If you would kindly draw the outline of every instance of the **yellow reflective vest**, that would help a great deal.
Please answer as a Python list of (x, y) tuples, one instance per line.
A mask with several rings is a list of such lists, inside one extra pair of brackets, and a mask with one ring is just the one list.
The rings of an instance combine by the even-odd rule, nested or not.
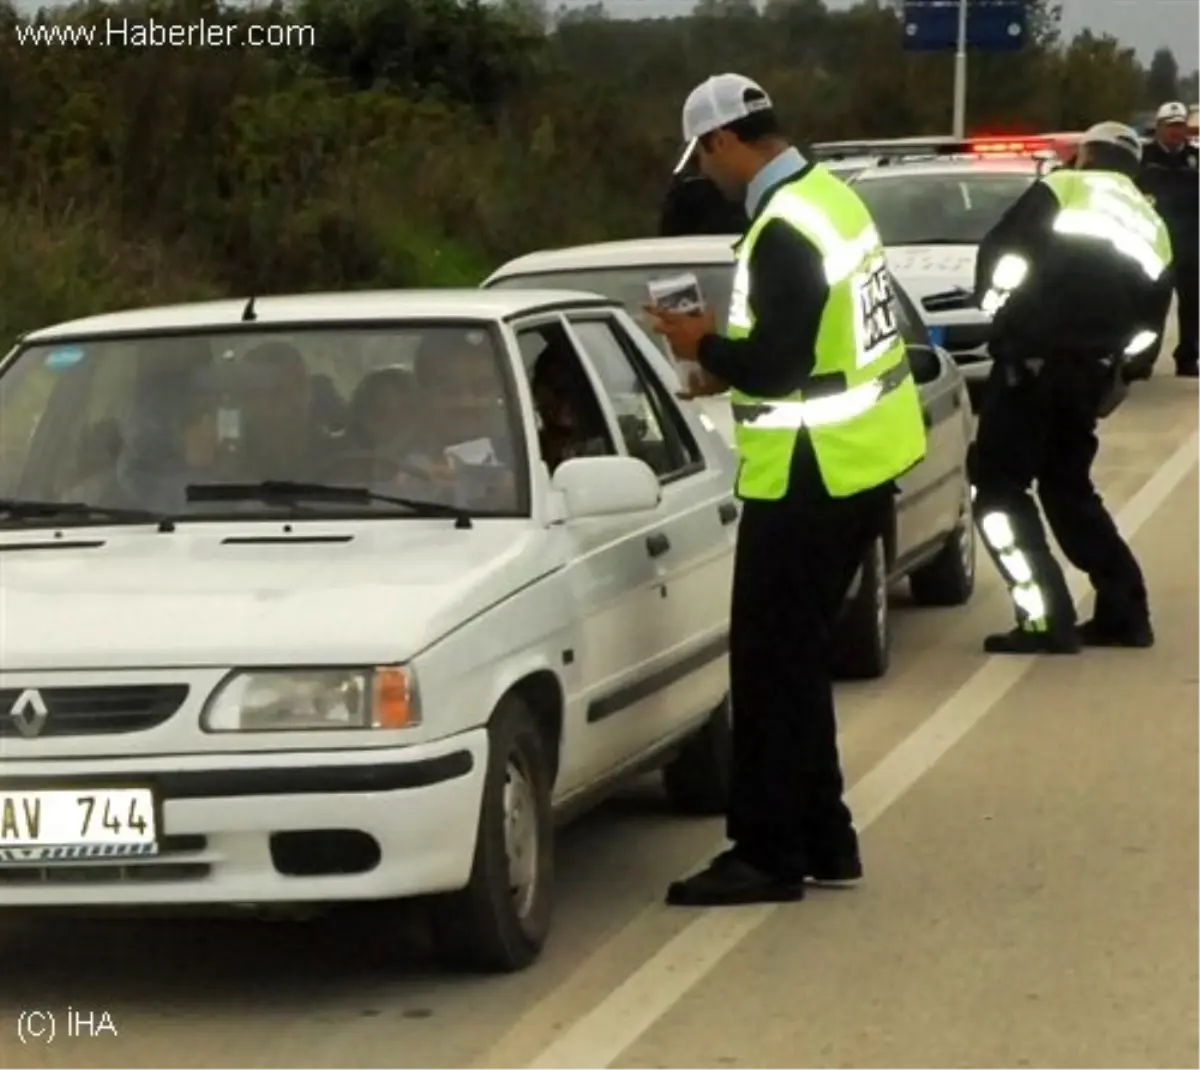
[(926, 453), (926, 435), (917, 388), (911, 374), (895, 316), (893, 291), (881, 241), (867, 210), (855, 192), (819, 164), (801, 177), (776, 189), (753, 221), (739, 249), (726, 335), (735, 340), (753, 332), (749, 265), (757, 239), (768, 222), (779, 219), (797, 230), (821, 252), (829, 292), (818, 327), (813, 371), (801, 388), (784, 398), (758, 398), (734, 389), (730, 392), (740, 464), (737, 492), (744, 499), (779, 500), (788, 492), (793, 455), (801, 432), (809, 435), (820, 474), (831, 497), (845, 497), (888, 483), (918, 463)]

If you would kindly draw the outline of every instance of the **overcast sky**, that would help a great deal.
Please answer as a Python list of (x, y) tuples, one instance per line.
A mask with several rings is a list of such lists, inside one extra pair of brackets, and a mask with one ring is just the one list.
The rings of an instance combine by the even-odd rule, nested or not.
[[(1196, 0), (1060, 0), (1064, 13), (1064, 27), (1069, 36), (1086, 27), (1111, 34), (1137, 49), (1143, 61), (1148, 61), (1156, 48), (1166, 44), (1172, 48), (1182, 70), (1186, 73), (1200, 66), (1200, 3)], [(633, 16), (643, 13), (648, 16), (685, 12), (693, 6), (693, 0), (605, 0), (612, 15)], [(36, 9), (40, 0), (17, 0), (17, 8)], [(547, 6), (553, 10), (561, 1), (573, 6), (587, 0), (550, 0)], [(825, 0), (831, 7), (849, 6), (854, 0)]]

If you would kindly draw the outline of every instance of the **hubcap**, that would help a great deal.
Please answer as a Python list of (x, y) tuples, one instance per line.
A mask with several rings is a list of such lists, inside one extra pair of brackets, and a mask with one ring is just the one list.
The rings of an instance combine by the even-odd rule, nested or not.
[(537, 863), (539, 843), (539, 833), (533, 787), (518, 758), (513, 755), (506, 765), (503, 799), (504, 809), (504, 837), (509, 877), (509, 886), (517, 916), (525, 918), (533, 904), (537, 889)]
[(975, 529), (969, 503), (965, 507), (960, 525), (959, 540), (959, 549), (965, 577), (969, 580), (974, 577), (976, 549), (975, 544)]

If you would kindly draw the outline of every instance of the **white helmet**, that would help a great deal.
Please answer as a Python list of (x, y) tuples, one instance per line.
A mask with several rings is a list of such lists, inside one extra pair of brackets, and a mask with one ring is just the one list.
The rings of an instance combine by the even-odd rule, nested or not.
[(1124, 150), (1140, 160), (1142, 149), (1142, 142), (1140, 137), (1130, 126), (1114, 121), (1105, 121), (1092, 126), (1082, 136), (1080, 145), (1099, 144), (1107, 144)]

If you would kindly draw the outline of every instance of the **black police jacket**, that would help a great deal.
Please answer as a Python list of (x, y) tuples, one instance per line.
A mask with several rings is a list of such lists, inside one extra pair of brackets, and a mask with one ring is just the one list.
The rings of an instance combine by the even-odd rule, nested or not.
[(1137, 181), (1140, 188), (1153, 199), (1157, 209), (1167, 224), (1174, 244), (1184, 246), (1177, 252), (1185, 252), (1190, 247), (1194, 253), (1197, 242), (1197, 230), (1200, 225), (1200, 150), (1188, 143), (1177, 151), (1171, 151), (1154, 140), (1143, 148), (1141, 168)]
[(1016, 201), (980, 243), (976, 268), (976, 296), (979, 301), (990, 287), (993, 272), (1002, 255), (1021, 255), (1029, 264), (1028, 276), (994, 317), (989, 336), (989, 354), (998, 361), (1038, 358), (1050, 359), (1067, 354), (1089, 354), (1104, 358), (1119, 353), (1140, 330), (1161, 332), (1171, 300), (1171, 276), (1169, 272), (1152, 282), (1135, 262), (1101, 240), (1056, 234), (1053, 228), (1060, 202), (1045, 184), (1037, 181)]
[(660, 210), (659, 235), (665, 237), (712, 234), (743, 234), (749, 224), (743, 204), (728, 201), (710, 180), (699, 174), (692, 164), (673, 176)]

